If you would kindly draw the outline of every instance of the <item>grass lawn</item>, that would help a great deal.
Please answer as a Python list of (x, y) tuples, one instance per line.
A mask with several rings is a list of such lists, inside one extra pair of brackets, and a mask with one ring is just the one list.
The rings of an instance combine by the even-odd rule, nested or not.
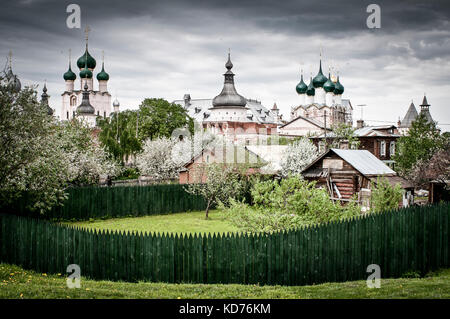
[(205, 233), (232, 232), (238, 231), (238, 229), (222, 218), (220, 212), (216, 210), (209, 211), (209, 219), (206, 220), (204, 211), (158, 215), (140, 217), (118, 218), (103, 220), (76, 222), (66, 223), (80, 227), (105, 230), (107, 229), (112, 230), (128, 231), (149, 232), (196, 233), (204, 232)]
[(19, 267), (6, 264), (0, 264), (0, 298), (130, 298), (169, 298), (173, 299), (208, 298), (263, 298), (274, 299), (278, 298), (291, 299), (330, 298), (450, 298), (450, 269), (445, 269), (422, 278), (381, 279), (381, 288), (368, 289), (365, 281), (358, 281), (339, 283), (332, 283), (310, 286), (273, 286), (239, 285), (170, 284), (158, 283), (131, 283), (87, 280), (81, 277), (81, 289), (67, 289), (65, 274), (55, 275), (42, 274), (24, 270)]

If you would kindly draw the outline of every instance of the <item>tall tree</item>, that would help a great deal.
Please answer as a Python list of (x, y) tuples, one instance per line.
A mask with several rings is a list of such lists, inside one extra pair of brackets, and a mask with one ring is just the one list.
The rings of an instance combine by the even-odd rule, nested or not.
[(340, 123), (332, 128), (333, 138), (332, 136), (332, 141), (330, 146), (333, 148), (339, 148), (342, 141), (343, 142), (348, 142), (348, 148), (351, 149), (358, 149), (360, 142), (358, 138), (354, 135), (355, 130), (352, 126), (344, 123)]
[(66, 195), (65, 188), (70, 185), (93, 184), (98, 182), (100, 175), (115, 174), (116, 170), (116, 165), (108, 159), (103, 149), (93, 142), (90, 129), (76, 122), (59, 123), (53, 117), (48, 115), (46, 105), (39, 103), (36, 97), (37, 93), (33, 87), (27, 87), (17, 92), (6, 85), (0, 75), (0, 205), (5, 205), (18, 198), (24, 191), (29, 194), (28, 208), (44, 213), (64, 200)]
[(301, 138), (290, 145), (283, 154), (283, 158), (281, 162), (281, 172), (283, 176), (295, 175), (299, 176), (304, 168), (314, 160), (318, 155), (318, 151), (314, 144), (307, 138)]
[(107, 150), (115, 159), (123, 164), (127, 161), (131, 155), (135, 155), (142, 150), (142, 142), (138, 137), (136, 133), (137, 127), (137, 111), (128, 110), (118, 113), (113, 113), (110, 118), (102, 118), (97, 121), (97, 125), (101, 128), (99, 135), (100, 142), (105, 146)]
[(193, 134), (194, 128), (194, 124), (193, 119), (188, 116), (186, 109), (177, 104), (171, 103), (163, 99), (147, 98), (141, 104), (138, 113), (138, 135), (140, 140), (142, 141), (159, 137), (171, 137), (172, 133), (175, 129), (187, 127), (192, 135)]
[(398, 172), (405, 176), (409, 174), (414, 166), (420, 161), (428, 161), (437, 150), (444, 148), (446, 140), (445, 136), (440, 134), (439, 130), (437, 130), (435, 123), (431, 122), (421, 113), (412, 124), (408, 134), (399, 138), (397, 144), (397, 151), (393, 158), (396, 162), (396, 168)]

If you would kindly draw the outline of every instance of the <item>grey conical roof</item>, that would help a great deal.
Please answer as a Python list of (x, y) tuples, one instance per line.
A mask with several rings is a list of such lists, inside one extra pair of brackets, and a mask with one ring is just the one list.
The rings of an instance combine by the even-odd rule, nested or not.
[(434, 123), (434, 120), (433, 120), (431, 115), (429, 111), (430, 104), (428, 104), (426, 96), (424, 95), (423, 101), (421, 105), (420, 104), (421, 108), (420, 114), (424, 116), (426, 116), (425, 117), (429, 123)]
[(416, 119), (418, 115), (417, 111), (413, 102), (412, 101), (409, 107), (405, 116), (401, 122), (400, 128), (401, 127), (411, 127), (412, 122)]
[(93, 114), (95, 113), (95, 109), (94, 108), (90, 103), (89, 98), (89, 94), (88, 87), (87, 83), (85, 83), (84, 88), (84, 90), (82, 94), (82, 99), (81, 103), (77, 108), (77, 113), (80, 114)]
[(421, 105), (419, 106), (430, 106), (427, 101), (427, 99), (425, 95), (424, 96), (423, 101)]
[(233, 66), (230, 58), (230, 54), (228, 54), (228, 60), (224, 66), (228, 69), (224, 75), (225, 79), (223, 88), (220, 94), (214, 98), (212, 103), (214, 107), (245, 107), (247, 103), (246, 99), (242, 96), (237, 93), (234, 83), (234, 74), (231, 70)]

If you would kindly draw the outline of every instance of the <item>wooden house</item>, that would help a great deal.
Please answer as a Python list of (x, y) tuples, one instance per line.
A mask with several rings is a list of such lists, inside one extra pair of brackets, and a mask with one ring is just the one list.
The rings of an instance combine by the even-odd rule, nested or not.
[[(358, 149), (367, 150), (377, 157), (379, 159), (392, 168), (394, 164), (393, 155), (395, 154), (397, 141), (400, 136), (397, 128), (393, 125), (371, 126), (365, 126), (359, 119), (357, 128), (354, 132), (354, 136), (358, 139), (360, 144)], [(325, 134), (320, 134), (322, 135), (309, 137), (311, 140), (319, 150), (324, 149), (325, 145)], [(332, 143), (335, 137), (333, 132), (331, 132), (326, 134), (326, 141), (328, 144)], [(342, 141), (338, 147), (342, 149), (348, 149), (348, 141)]]
[(369, 151), (365, 150), (355, 150), (329, 149), (320, 156), (303, 170), (302, 174), (306, 180), (316, 181), (318, 187), (326, 188), (332, 199), (343, 201), (349, 201), (355, 195), (360, 199), (362, 189), (369, 191), (371, 187), (371, 183), (376, 183), (379, 177), (384, 177), (393, 185), (400, 183), (402, 187), (406, 190), (404, 201), (400, 204), (407, 207), (411, 202), (411, 196), (413, 193), (413, 185), (397, 175), (395, 171), (390, 168)]

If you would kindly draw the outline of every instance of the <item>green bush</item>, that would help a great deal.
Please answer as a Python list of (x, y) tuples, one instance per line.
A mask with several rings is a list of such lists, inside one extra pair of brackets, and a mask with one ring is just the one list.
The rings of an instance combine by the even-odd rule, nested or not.
[(393, 188), (390, 184), (386, 178), (378, 178), (376, 183), (373, 184), (372, 188), (371, 199), (370, 203), (372, 212), (379, 212), (392, 210), (397, 209), (402, 198), (403, 191), (400, 184), (395, 185)]
[(140, 175), (139, 170), (136, 168), (129, 167), (131, 168), (125, 168), (121, 175), (114, 179), (117, 180), (123, 180), (138, 179)]
[(256, 182), (253, 186), (251, 192), (254, 205), (251, 206), (243, 202), (235, 201), (230, 201), (229, 207), (220, 206), (224, 213), (224, 217), (230, 220), (234, 225), (247, 232), (267, 232), (283, 230), (302, 226), (335, 221), (359, 215), (360, 211), (359, 207), (355, 203), (350, 203), (345, 206), (335, 203), (330, 199), (326, 190), (322, 189), (316, 188), (314, 182), (308, 182), (297, 177), (291, 177), (280, 181), (270, 181)]

